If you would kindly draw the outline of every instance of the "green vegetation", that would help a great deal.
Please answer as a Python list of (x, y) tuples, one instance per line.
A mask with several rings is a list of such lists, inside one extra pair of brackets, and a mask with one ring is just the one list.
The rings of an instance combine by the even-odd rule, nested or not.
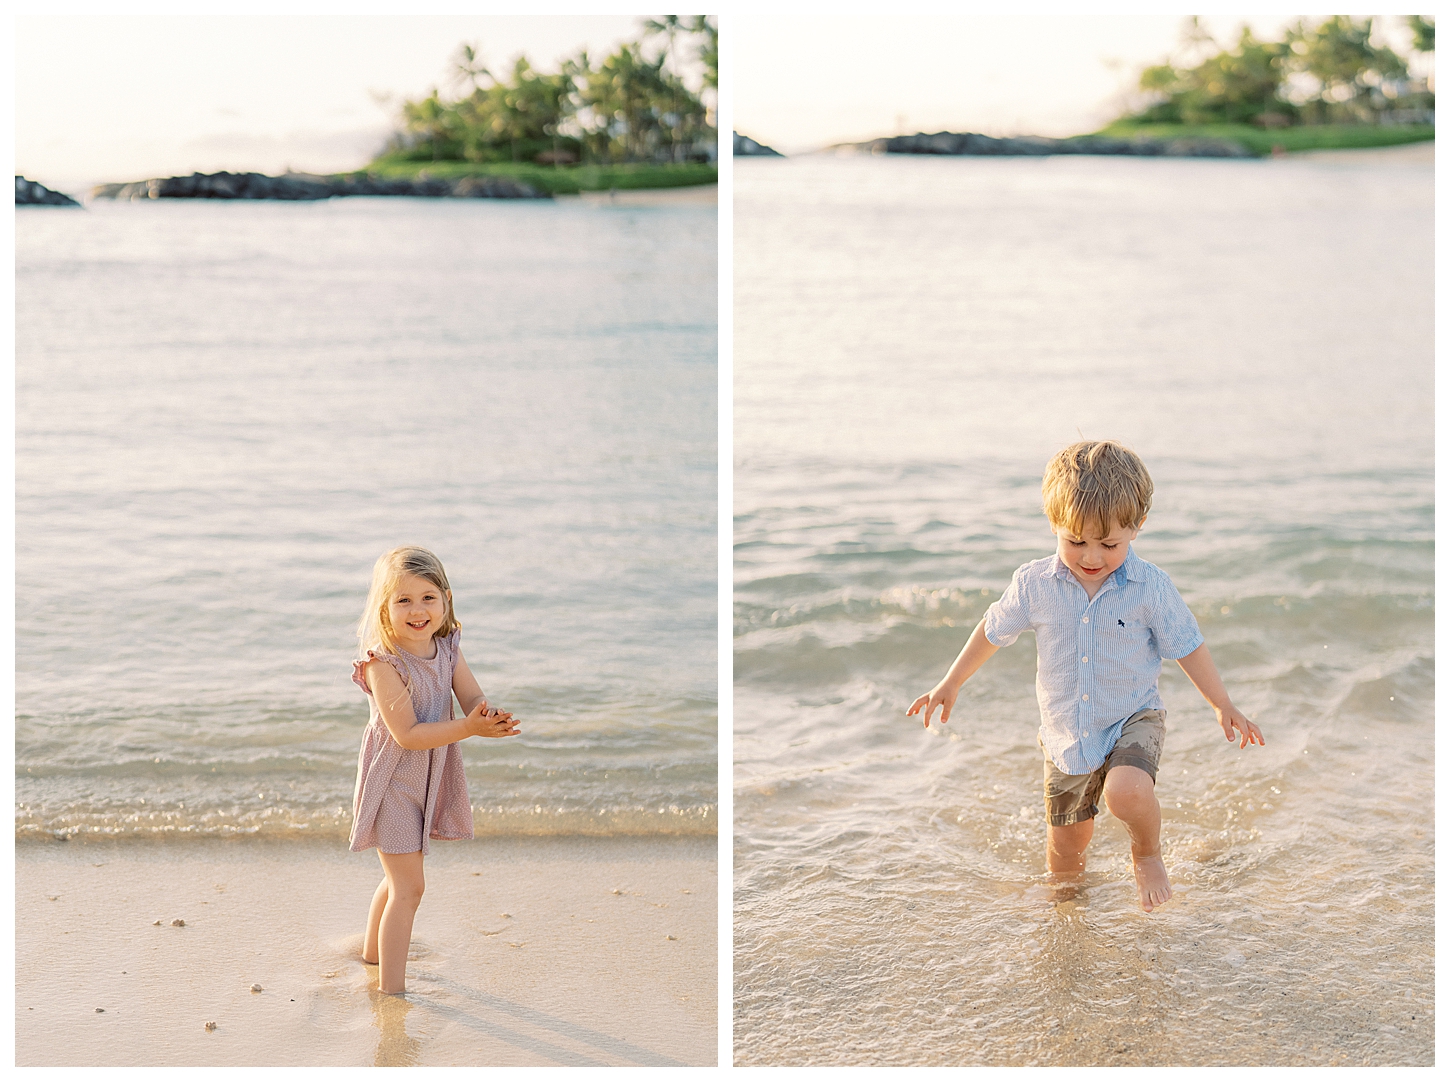
[(1277, 147), (1284, 151), (1380, 147), (1434, 140), (1435, 132), (1433, 125), (1405, 125), (1383, 126), (1352, 124), (1309, 125), (1268, 131), (1248, 124), (1195, 124), (1149, 123), (1125, 120), (1115, 122), (1095, 134), (1119, 138), (1152, 138), (1165, 139), (1210, 137), (1236, 141), (1254, 154), (1269, 155)]
[(556, 195), (593, 191), (680, 187), (717, 183), (717, 166), (713, 163), (623, 163), (611, 165), (579, 165), (564, 167), (523, 162), (480, 163), (453, 161), (422, 161), (383, 156), (359, 172), (380, 177), (418, 179), (426, 176), (453, 179), (469, 176), (506, 176), (520, 180)]
[(718, 87), (718, 36), (710, 16), (668, 16), (642, 21), (640, 40), (627, 42), (597, 63), (582, 49), (553, 72), (539, 71), (522, 55), (498, 78), (484, 62), (476, 45), (462, 44), (451, 62), (452, 95), (434, 89), (423, 99), (401, 103), (398, 129), (389, 146), (365, 171), (376, 175), (417, 177), (420, 172), (449, 177), (488, 174), (513, 176), (555, 193), (614, 188), (666, 187), (715, 182), (716, 133), (712, 103)]
[[(1222, 48), (1193, 17), (1186, 23), (1180, 63), (1170, 61), (1143, 69), (1138, 84), (1147, 104), (1098, 133), (1117, 136), (1211, 136), (1234, 139), (1256, 153), (1268, 153), (1276, 146), (1285, 149), (1382, 146), (1434, 138), (1434, 94), (1428, 78), (1411, 76), (1411, 59), (1379, 43), (1374, 16), (1359, 21), (1347, 16), (1331, 16), (1315, 27), (1301, 19), (1287, 28), (1280, 41), (1259, 41), (1245, 25), (1233, 47)], [(1407, 16), (1413, 53), (1434, 54), (1434, 21), (1422, 16)]]

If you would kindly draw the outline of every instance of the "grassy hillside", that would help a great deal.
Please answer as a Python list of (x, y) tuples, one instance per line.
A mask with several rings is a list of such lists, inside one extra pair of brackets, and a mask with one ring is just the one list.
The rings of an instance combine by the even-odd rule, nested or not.
[(515, 178), (557, 195), (591, 191), (666, 188), (717, 183), (717, 170), (714, 164), (686, 164), (664, 165), (646, 164), (543, 166), (526, 162), (481, 164), (456, 161), (411, 161), (381, 157), (359, 172), (376, 176), (413, 179), (423, 174), (441, 178), (458, 178), (468, 176), (505, 176)]
[(1435, 128), (1428, 125), (1382, 126), (1340, 124), (1292, 127), (1269, 131), (1246, 124), (1228, 124), (1190, 125), (1167, 123), (1138, 123), (1130, 121), (1118, 121), (1093, 134), (1118, 138), (1150, 137), (1168, 139), (1177, 138), (1212, 137), (1237, 141), (1254, 154), (1269, 155), (1276, 145), (1286, 151), (1379, 147), (1434, 140)]

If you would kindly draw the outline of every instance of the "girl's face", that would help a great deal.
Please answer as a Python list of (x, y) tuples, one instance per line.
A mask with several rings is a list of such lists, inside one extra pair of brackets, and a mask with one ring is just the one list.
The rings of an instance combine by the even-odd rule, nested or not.
[(451, 592), (442, 591), (428, 579), (406, 574), (395, 585), (388, 599), (387, 613), (395, 639), (402, 648), (417, 655), (428, 657), (433, 653), (432, 639), (446, 618)]

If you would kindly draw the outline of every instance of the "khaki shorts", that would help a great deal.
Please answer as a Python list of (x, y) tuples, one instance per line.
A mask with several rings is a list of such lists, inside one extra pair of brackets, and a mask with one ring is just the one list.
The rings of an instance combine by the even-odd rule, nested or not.
[(1119, 765), (1136, 766), (1155, 780), (1165, 732), (1166, 711), (1159, 709), (1138, 711), (1124, 722), (1121, 734), (1102, 766), (1089, 774), (1071, 775), (1060, 771), (1049, 757), (1044, 760), (1044, 788), (1047, 819), (1050, 825), (1071, 825), (1096, 816), (1099, 811), (1097, 802), (1103, 790), (1108, 771)]

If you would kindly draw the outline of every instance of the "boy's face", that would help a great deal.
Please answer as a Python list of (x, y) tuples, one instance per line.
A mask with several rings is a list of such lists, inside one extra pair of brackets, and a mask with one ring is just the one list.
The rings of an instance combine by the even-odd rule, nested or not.
[(1137, 527), (1116, 526), (1107, 537), (1079, 537), (1064, 527), (1053, 527), (1058, 540), (1057, 556), (1092, 596), (1107, 578), (1123, 564), (1128, 554), (1129, 542), (1135, 539), (1142, 524)]

